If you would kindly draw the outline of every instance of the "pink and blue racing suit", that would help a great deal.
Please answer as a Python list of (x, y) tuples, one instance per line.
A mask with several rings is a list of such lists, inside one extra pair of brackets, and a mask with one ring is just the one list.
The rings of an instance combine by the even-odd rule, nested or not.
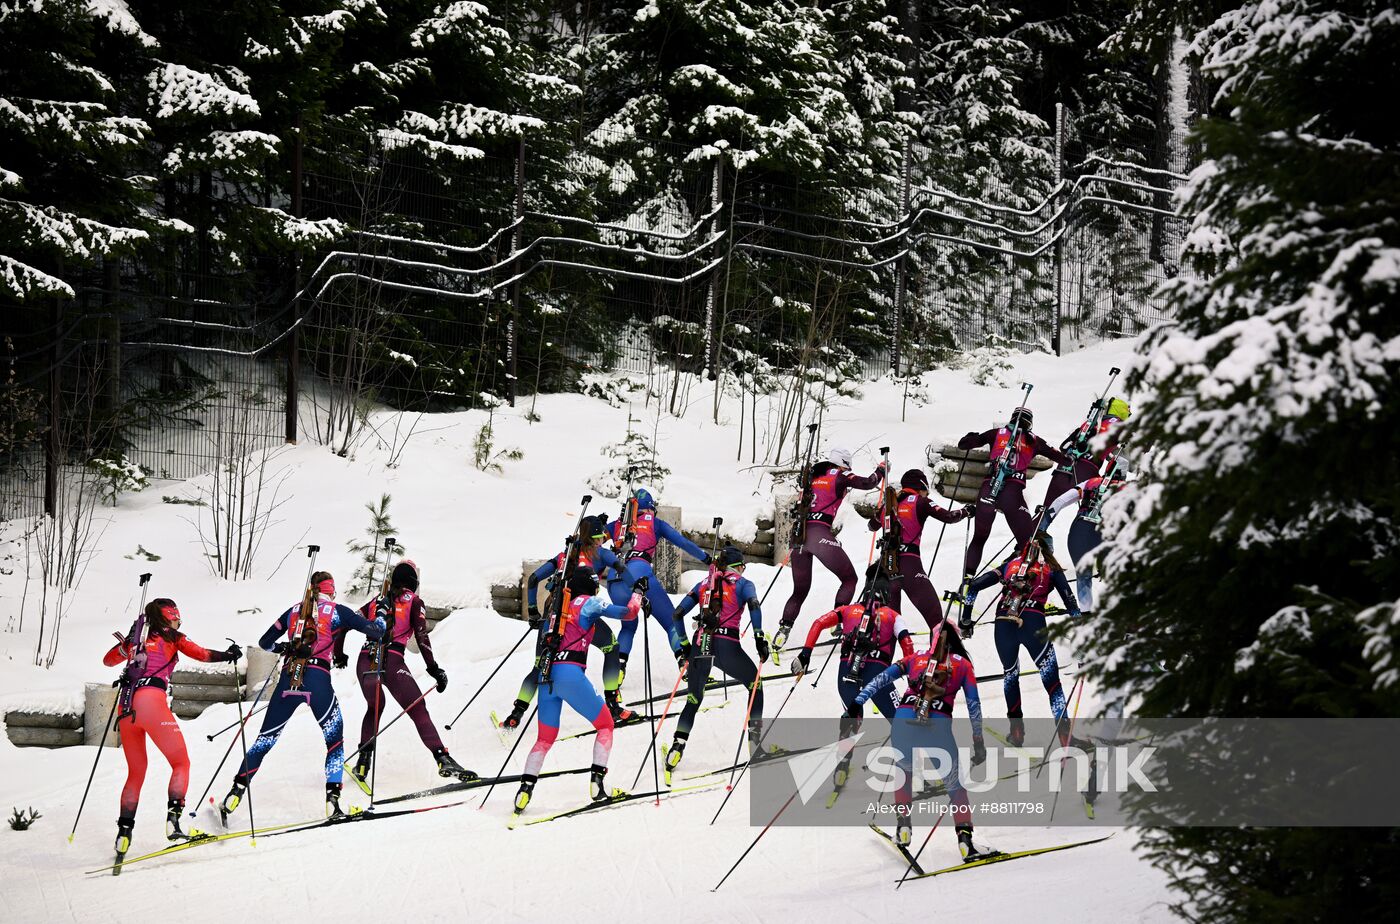
[(902, 676), (909, 678), (909, 685), (897, 709), (891, 731), (891, 744), (900, 754), (898, 765), (903, 772), (894, 803), (903, 812), (908, 812), (912, 801), (913, 757), (916, 748), (939, 750), (946, 756), (948, 770), (942, 777), (942, 784), (949, 797), (958, 830), (972, 830), (972, 825), (967, 793), (959, 775), (958, 747), (952, 731), (951, 717), (958, 692), (963, 691), (973, 728), (974, 746), (984, 746), (982, 711), (974, 673), (971, 662), (956, 654), (950, 654), (947, 663), (949, 672), (944, 695), (933, 704), (928, 725), (915, 724), (915, 708), (922, 695), (924, 679), (929, 672), (932, 653), (925, 651), (895, 663), (882, 672), (856, 695), (855, 702), (862, 705), (881, 689), (892, 684)]
[[(295, 709), (305, 701), (322, 731), (326, 747), (325, 776), (327, 783), (340, 783), (344, 760), (342, 714), (331, 683), (330, 669), (337, 632), (347, 628), (360, 631), (372, 639), (380, 639), (386, 629), (383, 619), (367, 620), (354, 610), (327, 597), (320, 597), (315, 605), (316, 635), (311, 658), (307, 662), (301, 689), (292, 691), (290, 674), (285, 665), (266, 711), (264, 721), (257, 737), (249, 746), (246, 758), (235, 777), (236, 783), (246, 786), (278, 739)], [(272, 652), (279, 636), (286, 635), (288, 643), (295, 644), (300, 603), (284, 613), (260, 638), (259, 647)]]
[(613, 739), (613, 718), (605, 703), (586, 676), (587, 654), (600, 619), (604, 617), (635, 623), (635, 615), (625, 606), (607, 603), (601, 596), (579, 596), (571, 600), (560, 631), (560, 646), (547, 683), (539, 684), (538, 737), (527, 757), (524, 772), (527, 778), (537, 778), (547, 754), (557, 739), (563, 704), (567, 703), (597, 729), (593, 752), (593, 765), (598, 768), (606, 768)]
[(688, 737), (703, 700), (706, 685), (715, 666), (725, 675), (741, 683), (751, 695), (750, 728), (758, 727), (763, 713), (763, 692), (758, 668), (743, 650), (740, 643), (742, 616), (747, 609), (756, 634), (762, 630), (762, 617), (755, 585), (736, 571), (716, 572), (700, 582), (682, 599), (676, 613), (676, 625), (683, 630), (685, 617), (698, 604), (703, 613), (716, 591), (712, 584), (717, 580), (721, 600), (717, 626), (710, 633), (708, 658), (700, 655), (705, 627), (697, 626), (692, 640), (691, 657), (686, 671), (687, 699), (678, 721), (675, 739), (684, 740)]
[[(704, 564), (709, 564), (709, 555), (667, 522), (657, 517), (654, 509), (642, 508), (637, 511), (633, 532), (635, 537), (632, 549), (628, 554), (622, 579), (609, 582), (607, 590), (614, 604), (623, 604), (629, 599), (637, 582), (644, 577), (648, 579), (647, 599), (650, 605), (651, 614), (666, 632), (673, 652), (680, 649), (684, 636), (674, 623), (674, 607), (663, 585), (653, 570), (652, 563), (658, 543), (664, 540)], [(635, 621), (624, 624), (618, 635), (618, 647), (625, 665), (638, 625)], [(620, 547), (625, 539), (626, 526), (620, 521), (612, 521), (606, 527), (613, 537), (614, 545)]]
[[(606, 692), (617, 690), (620, 686), (625, 659), (619, 650), (617, 637), (606, 623), (595, 623), (591, 644), (604, 654), (603, 673), (603, 685)], [(611, 551), (599, 546), (590, 558), (580, 554), (579, 564), (591, 566), (602, 581), (610, 571), (615, 581), (623, 574), (623, 562)], [(543, 563), (532, 573), (527, 582), (527, 601), (530, 612), (536, 612), (538, 585), (553, 575), (562, 572), (565, 553), (561, 552), (552, 559)], [(538, 669), (533, 666), (524, 678), (516, 700), (527, 703), (532, 702), (537, 692)]]

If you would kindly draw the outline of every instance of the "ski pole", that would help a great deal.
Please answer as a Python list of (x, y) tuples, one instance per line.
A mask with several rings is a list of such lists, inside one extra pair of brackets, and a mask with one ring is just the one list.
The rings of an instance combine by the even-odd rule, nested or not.
[[(243, 724), (243, 717), (238, 720), (211, 734), (206, 735), (206, 739), (211, 742), (225, 733), (239, 727)], [(264, 711), (268, 706), (264, 705), (252, 711), (248, 714), (247, 718), (250, 718)]]
[(835, 653), (840, 646), (839, 639), (832, 646), (821, 668), (812, 684), (813, 689), (818, 686), (820, 679)]
[(919, 849), (914, 855), (912, 861), (897, 885), (896, 890), (899, 889), (917, 864), (918, 859), (936, 831), (945, 815), (940, 814), (934, 825), (929, 832)]
[[(1083, 676), (1077, 678), (1071, 689), (1070, 694), (1056, 718), (1056, 725), (1051, 738), (1044, 749), (1046, 753), (1050, 753), (1050, 747), (1058, 736), (1060, 728), (1064, 721), (1066, 713), (1069, 707), (1069, 698), (1077, 698), (1079, 689), (1083, 682)], [(1047, 763), (1043, 761), (1037, 771), (1037, 779)]]
[(761, 676), (756, 676), (751, 691), (733, 761), (736, 769), (731, 769), (730, 779), (726, 789), (732, 790), (735, 780), (735, 775), (739, 761), (739, 757), (748, 733), (749, 723), (757, 692), (761, 687)]
[[(714, 824), (745, 774), (752, 763), (752, 756), (746, 761), (739, 774), (738, 778), (728, 790), (725, 797), (710, 824)], [(797, 686), (795, 683), (773, 717), (774, 723), (780, 717)], [(763, 732), (754, 751), (761, 751), (762, 744), (766, 739), (768, 732), (772, 726), (766, 721)]]
[[(378, 679), (374, 709), (374, 718), (375, 738), (379, 737), (379, 725), (385, 694), (383, 681), (384, 671), (384, 663), (387, 657), (387, 640), (382, 636), (376, 644), (375, 666)], [(396, 537), (385, 537), (384, 544), (386, 552), (385, 576), (381, 586), (380, 596), (376, 598), (374, 613), (378, 616), (379, 605), (390, 588), (390, 565), (396, 541)], [(370, 809), (373, 808), (378, 762), (371, 752), (370, 794)], [(372, 562), (371, 575), (371, 588), (373, 588), (373, 572), (375, 566)], [(426, 692), (415, 701), (414, 705), (422, 701), (426, 696)], [(358, 755), (364, 748), (367, 742), (356, 749)], [(408, 710), (411, 706), (404, 709), (405, 714)]]
[[(494, 776), (498, 778), (503, 775), (505, 769), (529, 728), (531, 722), (535, 717), (538, 710), (538, 696), (534, 705), (521, 727), (521, 731), (502, 764), (500, 768)], [(493, 782), (484, 795), (482, 801), (478, 805), (478, 810), (482, 809), (497, 784)]]
[[(764, 827), (749, 846), (711, 891), (717, 891), (755, 847), (759, 841), (776, 822), (792, 803), (801, 791), (816, 773), (821, 772), (823, 766), (818, 764), (801, 783), (799, 786), (795, 787), (792, 794), (778, 811)], [(844, 753), (849, 754), (853, 746), (844, 748)]]
[[(1073, 728), (1076, 721), (1083, 690), (1083, 684), (1077, 680), (1078, 691), (1075, 697), (1075, 705), (1067, 732), (1068, 744), (1073, 745)], [(1062, 755), (1059, 769), (1061, 780), (1061, 786), (1057, 786), (1054, 799), (1052, 803), (1052, 812), (1050, 818), (1052, 824), (1063, 779), (1063, 772), (1066, 761), (1068, 755)]]
[[(236, 707), (240, 718), (239, 725), (239, 733), (246, 766), (248, 754), (245, 725), (242, 714), (242, 687), (239, 679), (237, 661), (233, 661), (234, 682), (236, 693)], [(256, 828), (253, 811), (251, 789), (248, 789), (245, 794), (247, 801), (250, 824), (250, 845), (256, 846)], [(238, 644), (231, 638), (226, 638), (233, 645)], [(199, 807), (200, 802), (194, 804)]]
[[(120, 691), (113, 701), (112, 708), (104, 722), (102, 735), (98, 743), (98, 748), (90, 774), (72, 828), (68, 837), (68, 843), (73, 842), (77, 826), (86, 802), (105, 743), (107, 733), (110, 729), (117, 705), (121, 698)], [(144, 613), (148, 584), (152, 574), (144, 573), (139, 576), (139, 586), (141, 590), (141, 600), (137, 614)], [(119, 686), (122, 681), (113, 682), (114, 687)]]
[[(384, 734), (396, 722), (424, 700), (428, 695), (436, 690), (435, 686), (430, 685), (428, 689), (406, 707), (389, 722), (367, 740), (359, 747), (345, 758), (345, 762), (349, 763), (352, 758), (360, 754), (362, 750), (366, 748)], [(371, 784), (371, 791), (374, 785)]]
[[(651, 609), (646, 594), (649, 587), (644, 577), (641, 582), (644, 604), (640, 615), (643, 620), (644, 667), (646, 696), (650, 699), (653, 694), (648, 633)], [(648, 707), (648, 719), (653, 732), (650, 752), (653, 766), (654, 782), (654, 791), (659, 792), (659, 769), (655, 744), (658, 731), (653, 708)], [(656, 798), (656, 804), (660, 805), (659, 794)]]
[[(657, 739), (662, 726), (663, 726), (684, 675), (678, 670), (677, 679), (667, 699), (660, 719), (657, 723), (652, 737), (651, 747), (655, 748)], [(633, 789), (637, 786), (646, 762), (646, 754), (643, 759), (634, 778)], [(656, 802), (659, 804), (659, 794)]]
[[(936, 562), (939, 551), (948, 524), (945, 520), (941, 525), (938, 538), (929, 566), (929, 573), (931, 574), (934, 563)], [(953, 493), (958, 490), (967, 461), (967, 457), (965, 454), (960, 463), (957, 477), (951, 490)]]
[(454, 718), (453, 720), (444, 726), (446, 730), (451, 730), (455, 722), (459, 719), (482, 692), (511, 656), (536, 629), (527, 627), (526, 631), (509, 651), (505, 655), (478, 689)]
[[(231, 753), (239, 738), (231, 740), (227, 749), (200, 798), (191, 803), (194, 808), (189, 813), (190, 817), (196, 817), (199, 808), (209, 793), (216, 779)], [(253, 704), (260, 702), (272, 679), (280, 674), (280, 666), (276, 669), (272, 670), (265, 679)], [(267, 707), (265, 706), (260, 709), (251, 710), (239, 723), (241, 735), (241, 727), (258, 712), (264, 711)], [(241, 713), (241, 701), (239, 705)]]

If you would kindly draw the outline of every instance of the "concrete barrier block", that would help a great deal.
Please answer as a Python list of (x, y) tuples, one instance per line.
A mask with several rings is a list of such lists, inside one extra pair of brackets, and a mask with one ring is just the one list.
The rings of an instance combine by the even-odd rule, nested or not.
[(19, 747), (40, 747), (51, 748), (75, 746), (85, 744), (82, 728), (33, 727), (29, 726), (8, 726), (7, 731), (10, 742)]
[(121, 741), (113, 726), (115, 722), (113, 708), (118, 696), (118, 688), (106, 683), (86, 683), (85, 688), (85, 701), (83, 731), (83, 745), (117, 747)]
[(774, 495), (774, 521), (773, 564), (779, 564), (787, 556), (795, 518), (796, 507), (800, 496), (794, 492)]
[(76, 713), (37, 713), (21, 711), (10, 711), (5, 714), (5, 724), (10, 727), (39, 727), (74, 730), (83, 728), (83, 715)]
[[(245, 656), (247, 660), (246, 679), (243, 690), (243, 696), (246, 701), (255, 698), (269, 677), (278, 671), (282, 662), (282, 658), (253, 645), (245, 650)], [(277, 680), (272, 680), (268, 687), (274, 686)]]
[[(659, 542), (652, 566), (654, 572), (668, 593), (681, 593), (680, 584), (682, 571), (681, 552), (669, 543)], [(657, 506), (657, 516), (679, 530), (682, 516), (682, 508), (674, 506)]]

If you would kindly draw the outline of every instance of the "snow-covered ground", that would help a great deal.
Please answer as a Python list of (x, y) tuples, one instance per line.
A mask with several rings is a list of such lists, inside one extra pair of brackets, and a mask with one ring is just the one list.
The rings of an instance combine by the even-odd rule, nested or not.
[[(655, 919), (766, 920), (819, 913), (860, 919), (956, 915), (1084, 922), (1168, 918), (1166, 877), (1135, 855), (1131, 831), (1099, 845), (893, 888), (902, 866), (889, 848), (864, 829), (772, 829), (719, 893), (709, 891), (753, 838), (743, 791), (715, 826), (708, 825), (724, 789), (507, 831), (511, 786), (502, 787), (480, 811), (480, 791), (464, 806), (330, 830), (209, 845), (130, 868), (120, 879), (83, 873), (108, 863), (124, 763), (118, 750), (104, 752), (75, 841), (65, 841), (95, 753), (92, 748), (17, 749), (0, 735), (1, 808), (33, 806), (45, 816), (26, 833), (0, 828), (0, 920), (122, 921), (176, 913), (229, 921), (292, 913), (358, 920), (393, 912), (409, 920)], [(587, 477), (615, 464), (598, 447), (621, 440), (629, 413), (653, 426), (652, 410), (573, 395), (541, 397), (536, 424), (524, 419), (525, 406), (496, 412), (496, 440), (525, 452), (501, 474), (479, 473), (469, 461), (482, 411), (425, 418), (395, 469), (369, 448), (350, 461), (309, 443), (287, 450), (286, 503), (267, 535), (251, 581), (226, 583), (211, 576), (185, 507), (161, 503), (190, 486), (159, 485), (101, 512), (102, 538), (63, 628), (56, 664), (48, 671), (32, 666), (38, 622), (30, 608), (23, 633), (0, 633), (0, 709), (72, 702), (82, 682), (112, 679), (99, 658), (132, 617), (138, 573), (154, 571), (153, 594), (177, 599), (190, 637), (212, 648), (231, 635), (247, 647), (298, 594), (306, 560), (298, 545), (321, 544), (321, 563), (345, 586), (356, 562), (344, 544), (366, 530), (365, 504), (388, 492), (397, 536), (422, 569), (424, 598), (460, 608), (433, 633), (434, 650), (452, 678), (448, 691), (427, 700), (439, 726), (452, 716), (524, 629), (489, 611), (489, 586), (518, 576), (521, 561), (550, 556), (573, 523)], [(1111, 365), (1128, 366), (1133, 344), (1119, 342), (1058, 359), (1042, 354), (1014, 358), (1000, 385), (973, 385), (965, 369), (925, 375), (928, 400), (901, 420), (902, 391), (890, 382), (869, 384), (859, 400), (837, 402), (826, 415), (822, 442), (856, 448), (856, 471), (873, 468), (877, 446), (890, 445), (895, 473), (924, 464), (924, 446), (1002, 421), (1017, 401), (1016, 381), (1032, 381), (1037, 430), (1054, 444), (1080, 420)], [(738, 416), (719, 428), (708, 420), (709, 395), (697, 390), (686, 418), (660, 417), (658, 461), (672, 470), (661, 503), (681, 505), (686, 525), (704, 529), (715, 514), (741, 525), (772, 509), (768, 480), (746, 460), (735, 462)], [(321, 811), (323, 743), (314, 722), (298, 713), (259, 774), (254, 803), (260, 824), (314, 818)], [(486, 712), (507, 709), (530, 660), (524, 645), (445, 740), (458, 760), (487, 776), (506, 758)], [(379, 791), (390, 795), (441, 783), (409, 722), (399, 722), (380, 745)], [(733, 706), (701, 715), (685, 761), (689, 769), (729, 764), (742, 719)], [(228, 741), (204, 738), (235, 719), (229, 703), (182, 724), (192, 760), (190, 799), (202, 792)], [(161, 847), (167, 766), (152, 747), (132, 855)], [(628, 786), (650, 738), (642, 726), (617, 732), (611, 785)], [(1078, 830), (987, 828), (982, 839), (1004, 850), (1073, 840)], [(543, 814), (584, 800), (584, 777), (541, 781), (530, 811)], [(803, 684), (787, 708), (788, 716), (832, 716), (840, 708), (830, 684)], [(950, 528), (931, 576), (940, 591), (957, 582), (962, 526)], [(364, 706), (350, 670), (335, 676), (353, 748)], [(545, 769), (585, 766), (590, 760), (591, 738), (557, 744)], [(798, 629), (828, 607), (837, 583), (819, 567)], [(863, 563), (869, 534), (847, 504), (845, 548)], [(957, 862), (953, 834), (938, 831), (925, 856), (936, 866)], [(969, 644), (980, 673), (996, 670), (991, 632), (979, 632)], [(22, 570), (0, 577), (0, 599), (7, 622), (20, 597)], [(658, 685), (675, 679), (663, 638), (650, 634)], [(784, 570), (764, 609), (770, 633), (791, 585)], [(1049, 715), (1034, 675), (1022, 679), (1027, 715)], [(988, 716), (1003, 715), (999, 683), (981, 688)], [(625, 696), (641, 695), (641, 651), (636, 650)], [(754, 564), (748, 576), (764, 589), (774, 569)], [(999, 523), (986, 548), (989, 555), (1010, 536)], [(1026, 492), (1037, 503), (1049, 476), (1041, 474)], [(213, 787), (220, 796), (231, 781), (233, 759)], [(563, 735), (586, 725), (566, 709)], [(139, 545), (161, 559), (129, 558)], [(594, 509), (615, 510), (615, 499), (598, 499)], [(216, 826), (206, 805), (197, 826)], [(348, 802), (367, 801), (347, 782)], [(426, 688), (421, 659), (408, 659)], [(1079, 658), (1061, 646), (1062, 666)], [(525, 746), (506, 772), (519, 772)]]

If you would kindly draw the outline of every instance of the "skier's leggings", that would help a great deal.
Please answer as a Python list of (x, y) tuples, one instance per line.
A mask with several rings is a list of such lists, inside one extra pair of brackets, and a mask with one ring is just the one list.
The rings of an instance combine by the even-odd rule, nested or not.
[(1072, 471), (1064, 471), (1062, 466), (1057, 466), (1051, 477), (1050, 482), (1044, 497), (1043, 504), (1047, 506), (1068, 490), (1096, 475), (1098, 470), (1092, 458), (1083, 458), (1075, 460)]
[(1024, 483), (1009, 478), (1004, 482), (997, 498), (993, 501), (990, 496), (993, 482), (991, 477), (983, 481), (976, 507), (973, 533), (966, 551), (963, 569), (964, 575), (976, 574), (981, 564), (984, 547), (993, 525), (997, 510), (1002, 513), (1015, 538), (1017, 551), (1025, 546), (1036, 524), (1026, 506), (1024, 498)]
[(711, 654), (709, 659), (694, 655), (687, 668), (687, 699), (679, 717), (675, 737), (683, 739), (689, 736), (704, 697), (706, 685), (714, 667), (718, 667), (727, 676), (741, 683), (754, 699), (749, 718), (751, 728), (763, 717), (763, 692), (761, 682), (758, 678), (758, 669), (736, 640), (725, 638), (716, 638), (711, 640)]
[(938, 594), (922, 565), (920, 553), (902, 553), (899, 557), (900, 575), (891, 585), (891, 608), (900, 612), (904, 612), (901, 606), (901, 596), (906, 595), (923, 617), (931, 630), (943, 621), (943, 613)]
[[(837, 689), (844, 707), (848, 711), (856, 696), (864, 686), (884, 671), (889, 665), (879, 662), (868, 660), (862, 665), (859, 682), (850, 676), (850, 660), (842, 659), (839, 665), (840, 671), (837, 678)], [(876, 691), (869, 700), (886, 719), (893, 721), (896, 712), (895, 693), (895, 685), (889, 684)]]
[(246, 786), (257, 771), (266, 755), (277, 742), (288, 720), (300, 705), (307, 704), (321, 729), (326, 746), (325, 777), (327, 783), (341, 783), (344, 760), (342, 713), (332, 687), (329, 671), (313, 665), (307, 665), (304, 671), (302, 689), (298, 691), (289, 690), (290, 675), (284, 670), (265, 713), (264, 721), (257, 737), (248, 747), (247, 757), (235, 777), (235, 782)]
[[(941, 713), (934, 714), (926, 725), (914, 724), (915, 708), (901, 706), (896, 712), (891, 731), (891, 743), (899, 754), (897, 766), (903, 771), (901, 783), (896, 791), (895, 804), (907, 810), (912, 800), (914, 749), (930, 749), (922, 756), (924, 761), (935, 760), (932, 775), (941, 778), (953, 809), (951, 820), (960, 828), (972, 828), (972, 822), (967, 793), (960, 779), (958, 769), (958, 747), (952, 731), (952, 719)], [(927, 772), (921, 770), (920, 783), (929, 778)]]
[(365, 717), (362, 722), (360, 743), (361, 749), (376, 734), (384, 716), (385, 703), (381, 688), (386, 687), (401, 707), (406, 708), (424, 745), (432, 751), (444, 746), (428, 712), (425, 701), (420, 700), (421, 690), (409, 671), (402, 653), (392, 650), (386, 650), (383, 666), (383, 674), (370, 673), (371, 655), (370, 651), (362, 650), (356, 668), (361, 689), (367, 704)]
[(1053, 716), (1063, 715), (1065, 696), (1060, 679), (1056, 654), (1046, 631), (1046, 620), (1043, 613), (1027, 610), (1022, 612), (1023, 624), (1018, 628), (1012, 620), (997, 620), (994, 628), (995, 643), (1004, 673), (1003, 683), (1008, 717), (1022, 717), (1019, 677), (1019, 649), (1024, 647), (1031, 656), (1038, 670), (1048, 696)]
[[(632, 589), (640, 578), (644, 577), (648, 579), (647, 599), (650, 605), (651, 614), (666, 633), (672, 652), (679, 650), (682, 637), (674, 622), (674, 606), (660, 580), (655, 574), (650, 563), (640, 558), (635, 558), (627, 563), (624, 576), (619, 579), (610, 580), (608, 584), (609, 597), (614, 604), (626, 605), (631, 598)], [(622, 624), (617, 636), (618, 651), (623, 655), (629, 655), (640, 620), (628, 620)]]
[(1078, 600), (1081, 610), (1087, 611), (1092, 608), (1092, 586), (1094, 567), (1091, 555), (1103, 541), (1097, 525), (1076, 517), (1069, 531), (1067, 542), (1068, 549), (1075, 568)]
[[(619, 688), (621, 684), (623, 659), (611, 627), (600, 620), (594, 623), (594, 632), (590, 644), (604, 654), (603, 681), (605, 691), (610, 692)], [(537, 663), (529, 671), (522, 682), (517, 699), (528, 704), (533, 700), (537, 692), (539, 667)], [(635, 626), (635, 620), (628, 623)]]
[(605, 768), (608, 763), (613, 737), (613, 719), (602, 698), (587, 679), (583, 666), (571, 663), (553, 665), (550, 683), (541, 688), (538, 715), (538, 736), (526, 759), (524, 774), (528, 776), (538, 776), (547, 754), (557, 739), (563, 703), (567, 702), (571, 708), (590, 721), (597, 730), (593, 751), (593, 764)]
[(835, 608), (848, 605), (854, 596), (857, 580), (856, 572), (849, 558), (827, 524), (808, 521), (803, 545), (791, 551), (791, 565), (794, 591), (785, 604), (781, 620), (784, 625), (793, 626), (810, 590), (814, 557), (839, 579), (840, 585), (834, 601)]
[(190, 765), (185, 742), (180, 728), (167, 703), (165, 690), (155, 686), (137, 688), (132, 698), (132, 714), (119, 720), (118, 725), (121, 746), (128, 765), (128, 775), (120, 796), (120, 816), (128, 818), (134, 817), (147, 767), (146, 739), (148, 735), (170, 765), (171, 776), (167, 792), (168, 798), (183, 801), (186, 795)]

